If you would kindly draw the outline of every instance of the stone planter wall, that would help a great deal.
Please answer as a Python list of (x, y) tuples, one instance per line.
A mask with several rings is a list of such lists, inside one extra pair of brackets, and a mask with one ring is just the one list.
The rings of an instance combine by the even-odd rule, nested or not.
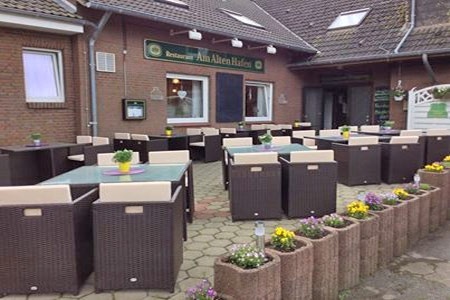
[(427, 236), (430, 231), (430, 211), (431, 197), (431, 193), (428, 191), (421, 191), (422, 193), (419, 197), (419, 230), (419, 239), (421, 239)]
[(439, 187), (441, 190), (441, 197), (440, 210), (439, 225), (444, 225), (449, 215), (450, 189), (450, 171), (445, 169), (443, 173), (428, 172), (422, 169), (418, 171), (421, 178), (421, 182), (427, 183), (433, 186)]
[(441, 189), (436, 187), (436, 189), (431, 191), (430, 192), (430, 226), (429, 231), (432, 232), (436, 231), (439, 227), (440, 223), (441, 201), (442, 203)]
[(338, 235), (339, 262), (338, 269), (338, 286), (339, 290), (348, 289), (355, 286), (359, 283), (360, 263), (360, 227), (359, 222), (349, 218), (343, 217), (346, 220), (352, 223), (344, 228), (325, 227), (331, 231), (335, 231)]
[(379, 216), (371, 214), (370, 218), (362, 220), (351, 218), (350, 219), (356, 221), (360, 223), (360, 238), (361, 236), (360, 245), (360, 277), (366, 277), (372, 275), (377, 270), (378, 260), (379, 233)]
[(411, 195), (410, 196), (407, 200), (402, 200), (408, 203), (407, 208), (408, 206), (408, 226), (407, 233), (408, 247), (410, 247), (417, 243), (419, 239), (419, 231), (420, 209), (420, 200), (418, 196), (414, 195), (415, 196)]
[(256, 269), (250, 269), (246, 270), (227, 262), (228, 256), (221, 256), (216, 258), (214, 266), (214, 289), (220, 294), (225, 294), (236, 300), (261, 299), (268, 299), (281, 300), (281, 295), (280, 274), (281, 268), (280, 259), (278, 256), (271, 253), (266, 254), (273, 259), (271, 261)]
[(407, 234), (408, 230), (408, 203), (404, 201), (399, 203), (396, 205), (392, 205), (394, 212), (394, 256), (399, 256), (406, 252), (408, 244)]
[(299, 248), (292, 252), (283, 252), (270, 248), (266, 248), (267, 252), (274, 253), (280, 257), (281, 265), (281, 294), (283, 300), (308, 300), (312, 299), (312, 288), (313, 266), (314, 257), (313, 256), (313, 245), (309, 240), (300, 237), (296, 237), (296, 241)]
[(326, 236), (320, 239), (307, 239), (312, 242), (314, 251), (313, 280), (312, 289), (313, 299), (330, 300), (335, 300), (338, 296), (338, 236), (336, 232), (328, 231)]
[(379, 218), (379, 234), (378, 257), (378, 267), (383, 267), (393, 260), (394, 254), (394, 209), (389, 206), (385, 206), (384, 205), (385, 209), (381, 211), (371, 211), (371, 213), (376, 214)]

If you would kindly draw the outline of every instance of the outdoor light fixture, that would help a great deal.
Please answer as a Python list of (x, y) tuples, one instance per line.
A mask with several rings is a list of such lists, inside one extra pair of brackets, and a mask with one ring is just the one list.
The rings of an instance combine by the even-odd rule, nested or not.
[(188, 35), (189, 39), (194, 40), (202, 40), (202, 34), (195, 29), (191, 29), (193, 30), (188, 30), (178, 31), (170, 30), (170, 36), (173, 36), (181, 34), (188, 33)]
[(213, 38), (212, 43), (215, 44), (225, 42), (231, 41), (231, 46), (237, 48), (242, 48), (243, 46), (243, 42), (240, 40), (236, 38), (230, 39), (225, 39), (217, 40)]
[(258, 46), (252, 47), (248, 46), (248, 50), (261, 49), (266, 48), (266, 52), (269, 54), (275, 54), (277, 53), (277, 49), (273, 45), (269, 45), (265, 46), (265, 45), (263, 46)]
[(258, 249), (262, 252), (264, 252), (265, 234), (265, 229), (264, 222), (262, 221), (256, 221), (255, 224), (255, 228), (254, 233), (256, 237), (256, 245)]

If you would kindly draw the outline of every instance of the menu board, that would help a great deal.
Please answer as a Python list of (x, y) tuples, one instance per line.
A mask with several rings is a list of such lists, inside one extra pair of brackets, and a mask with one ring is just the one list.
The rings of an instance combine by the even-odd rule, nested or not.
[(382, 125), (385, 121), (389, 120), (390, 100), (390, 89), (387, 87), (378, 87), (380, 88), (375, 88), (374, 101), (374, 118), (375, 124), (379, 124)]

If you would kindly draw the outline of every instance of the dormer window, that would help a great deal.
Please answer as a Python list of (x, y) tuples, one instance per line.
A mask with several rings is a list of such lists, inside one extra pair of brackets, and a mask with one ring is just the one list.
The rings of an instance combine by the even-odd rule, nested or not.
[(189, 9), (189, 5), (183, 1), (179, 0), (154, 0), (157, 2), (168, 4), (174, 6), (180, 7), (182, 8)]
[(364, 8), (366, 9), (355, 10), (341, 13), (333, 22), (328, 28), (329, 29), (338, 29), (357, 26), (361, 24), (368, 14), (370, 10), (370, 8)]
[(239, 13), (225, 9), (220, 9), (221, 11), (229, 16), (242, 23), (246, 25), (262, 29), (265, 29), (264, 26), (263, 26), (255, 21)]

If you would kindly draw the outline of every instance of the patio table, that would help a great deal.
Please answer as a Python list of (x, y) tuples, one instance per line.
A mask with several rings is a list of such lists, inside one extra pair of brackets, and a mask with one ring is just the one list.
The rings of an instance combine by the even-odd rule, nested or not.
[(392, 129), (383, 129), (377, 132), (365, 131), (351, 131), (360, 134), (368, 135), (385, 136), (399, 136), (401, 131), (402, 130)]
[[(348, 139), (345, 139), (341, 136), (306, 136), (302, 138), (305, 138), (312, 139), (316, 140), (316, 144), (318, 149), (321, 150), (327, 150), (332, 149), (332, 143), (348, 144)], [(380, 136), (379, 139), (382, 142), (386, 142), (390, 140), (391, 136)], [(368, 135), (358, 134), (351, 134), (350, 137), (364, 137)]]

